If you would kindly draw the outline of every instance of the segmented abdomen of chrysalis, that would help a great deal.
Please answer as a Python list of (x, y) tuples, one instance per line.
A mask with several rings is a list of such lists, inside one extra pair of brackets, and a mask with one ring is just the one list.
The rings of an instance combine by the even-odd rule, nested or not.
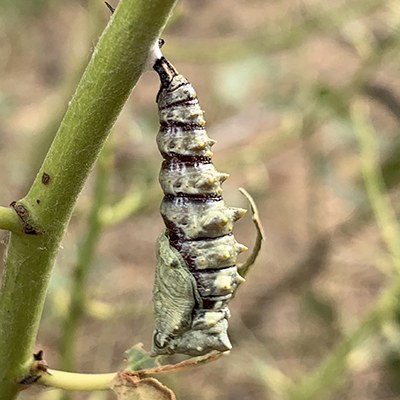
[(158, 147), (164, 159), (159, 178), (164, 195), (161, 206), (161, 213), (166, 226), (158, 241), (156, 274), (153, 295), (155, 314), (155, 328), (152, 351), (156, 354), (182, 353), (195, 356), (205, 354), (213, 350), (224, 351), (231, 349), (231, 344), (227, 334), (229, 311), (227, 305), (239, 283), (243, 280), (237, 272), (236, 264), (237, 256), (247, 248), (236, 241), (232, 233), (233, 223), (245, 214), (246, 210), (226, 206), (222, 197), (221, 185), (228, 175), (217, 171), (213, 165), (211, 147), (215, 142), (207, 136), (204, 126), (205, 122), (194, 88), (163, 56), (153, 67), (160, 76), (161, 87), (157, 97), (160, 125), (157, 141)]

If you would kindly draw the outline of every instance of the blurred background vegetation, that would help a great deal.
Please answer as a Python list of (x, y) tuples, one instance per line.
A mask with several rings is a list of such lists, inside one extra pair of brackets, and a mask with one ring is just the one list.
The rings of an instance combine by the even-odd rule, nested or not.
[[(396, 0), (279, 0), (181, 0), (165, 32), (165, 54), (195, 86), (207, 119), (209, 136), (216, 139), (214, 161), (218, 169), (231, 175), (224, 187), (227, 204), (248, 207), (236, 189), (243, 185), (256, 199), (266, 231), (266, 244), (256, 265), (231, 305), (230, 333), (234, 347), (230, 355), (208, 365), (161, 378), (182, 399), (244, 400), (249, 399), (394, 399), (400, 397), (400, 310), (398, 273), (400, 269), (400, 236), (395, 214), (399, 212), (400, 152), (400, 75), (399, 68), (400, 36), (400, 3)], [(159, 83), (155, 73), (145, 73), (119, 118), (107, 146), (78, 203), (54, 270), (36, 350), (43, 349), (50, 367), (86, 372), (107, 372), (121, 368), (124, 351), (139, 341), (149, 350), (153, 325), (151, 294), (155, 259), (154, 242), (163, 226), (158, 210), (162, 195), (156, 180), (161, 160), (154, 140), (158, 127), (155, 99)], [(0, 204), (6, 205), (25, 194), (45, 154), (100, 32), (110, 16), (101, 0), (2, 0), (0, 18)], [(237, 240), (251, 247), (255, 234), (249, 214), (236, 228)], [(57, 390), (33, 390), (21, 394), (21, 399), (54, 400), (63, 396)], [(73, 393), (69, 399), (105, 400), (112, 397), (105, 393)], [(1, 236), (0, 254), (5, 252), (6, 235)]]

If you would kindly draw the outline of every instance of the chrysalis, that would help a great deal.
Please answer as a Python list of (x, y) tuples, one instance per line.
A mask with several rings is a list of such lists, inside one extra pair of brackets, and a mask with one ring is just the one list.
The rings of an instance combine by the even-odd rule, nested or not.
[(205, 122), (194, 88), (165, 58), (161, 57), (155, 63), (153, 67), (160, 77), (161, 87), (157, 96), (160, 124), (157, 142), (163, 161), (159, 179), (164, 195), (160, 210), (167, 228), (157, 241), (157, 263), (153, 298), (155, 313), (155, 329), (153, 341), (153, 354), (181, 353), (196, 356), (205, 354), (213, 350), (226, 351), (232, 348), (227, 332), (229, 314), (228, 303), (239, 283), (243, 280), (236, 270), (237, 255), (247, 249), (234, 239), (232, 232), (234, 222), (243, 216), (247, 210), (227, 207), (223, 201), (221, 185), (229, 175), (216, 171), (212, 161), (211, 147), (215, 142), (207, 136), (204, 126)]

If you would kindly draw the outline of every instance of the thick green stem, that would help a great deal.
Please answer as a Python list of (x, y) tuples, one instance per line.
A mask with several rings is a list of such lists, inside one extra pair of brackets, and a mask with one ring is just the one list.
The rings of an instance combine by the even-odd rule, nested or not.
[(176, 0), (122, 0), (94, 51), (91, 59), (41, 168), (26, 197), (17, 202), (26, 223), (33, 228), (30, 234), (11, 234), (7, 252), (7, 256), (0, 294), (0, 400), (11, 400), (17, 397), (17, 382), (27, 371), (37, 333), (51, 269), (77, 198), (90, 171), (119, 112), (142, 71), (151, 45), (159, 35)]

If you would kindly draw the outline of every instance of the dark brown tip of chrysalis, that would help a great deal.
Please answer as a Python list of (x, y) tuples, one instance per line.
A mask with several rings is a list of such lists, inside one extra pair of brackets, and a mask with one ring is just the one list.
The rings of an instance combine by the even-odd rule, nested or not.
[(153, 67), (153, 68), (158, 74), (160, 78), (161, 84), (161, 88), (168, 88), (172, 80), (178, 73), (174, 66), (164, 57), (159, 58), (161, 59), (157, 59)]
[(110, 5), (106, 0), (105, 3), (107, 7), (110, 11), (112, 13), (114, 13), (115, 9), (114, 7)]

